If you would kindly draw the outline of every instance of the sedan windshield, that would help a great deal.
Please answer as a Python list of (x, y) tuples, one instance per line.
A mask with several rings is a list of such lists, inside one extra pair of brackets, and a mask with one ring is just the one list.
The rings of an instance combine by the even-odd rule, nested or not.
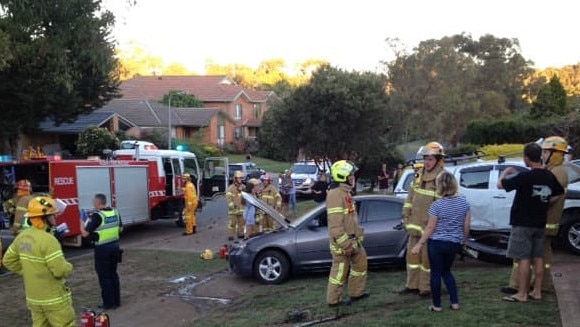
[(310, 165), (298, 164), (294, 164), (291, 169), (293, 173), (300, 174), (314, 174), (317, 172), (317, 168), (316, 165)]

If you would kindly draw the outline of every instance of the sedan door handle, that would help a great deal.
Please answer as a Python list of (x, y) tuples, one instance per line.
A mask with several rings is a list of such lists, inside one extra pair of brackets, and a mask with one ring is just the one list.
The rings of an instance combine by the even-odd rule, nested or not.
[(503, 196), (498, 196), (500, 195), (496, 196), (493, 196), (493, 198), (498, 199), (504, 199), (507, 197)]

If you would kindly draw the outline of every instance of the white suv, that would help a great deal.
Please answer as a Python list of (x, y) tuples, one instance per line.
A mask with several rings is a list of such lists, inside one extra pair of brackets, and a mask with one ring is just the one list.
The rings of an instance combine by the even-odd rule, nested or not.
[(316, 163), (311, 160), (309, 161), (302, 161), (294, 163), (291, 168), (292, 173), (291, 176), (293, 182), (296, 189), (297, 194), (308, 195), (312, 195), (312, 187), (322, 173), (327, 175), (327, 181), (329, 181), (330, 168), (331, 164), (327, 161)]
[[(502, 171), (509, 166), (515, 167), (519, 171), (528, 170), (522, 161), (486, 161), (478, 160), (477, 162), (465, 163), (457, 165), (451, 165), (447, 163), (445, 169), (454, 175), (458, 182), (459, 193), (465, 195), (470, 205), (472, 215), (470, 240), (466, 244), (466, 253), (474, 257), (484, 260), (501, 261), (505, 254), (510, 228), (509, 222), (510, 210), (516, 192), (508, 192), (497, 188), (497, 181)], [(559, 238), (568, 249), (576, 254), (580, 254), (580, 167), (566, 162), (566, 167), (569, 177), (569, 185), (563, 214), (560, 224)], [(415, 175), (413, 168), (404, 171), (394, 190), (395, 196), (406, 197)]]

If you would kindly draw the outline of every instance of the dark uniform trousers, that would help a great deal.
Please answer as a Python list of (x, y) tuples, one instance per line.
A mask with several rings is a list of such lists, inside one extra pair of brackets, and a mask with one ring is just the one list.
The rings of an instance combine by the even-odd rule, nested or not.
[(120, 306), (120, 286), (119, 277), (117, 273), (117, 267), (120, 256), (120, 250), (118, 241), (113, 242), (100, 245), (96, 245), (94, 251), (95, 265), (95, 269), (97, 273), (101, 289), (102, 305), (106, 308), (112, 308)]

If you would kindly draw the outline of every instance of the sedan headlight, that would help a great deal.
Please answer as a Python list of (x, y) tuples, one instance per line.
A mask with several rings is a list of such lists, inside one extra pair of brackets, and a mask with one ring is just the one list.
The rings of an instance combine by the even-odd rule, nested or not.
[(306, 178), (304, 182), (301, 184), (306, 185), (311, 185), (312, 183), (312, 179), (310, 178)]

